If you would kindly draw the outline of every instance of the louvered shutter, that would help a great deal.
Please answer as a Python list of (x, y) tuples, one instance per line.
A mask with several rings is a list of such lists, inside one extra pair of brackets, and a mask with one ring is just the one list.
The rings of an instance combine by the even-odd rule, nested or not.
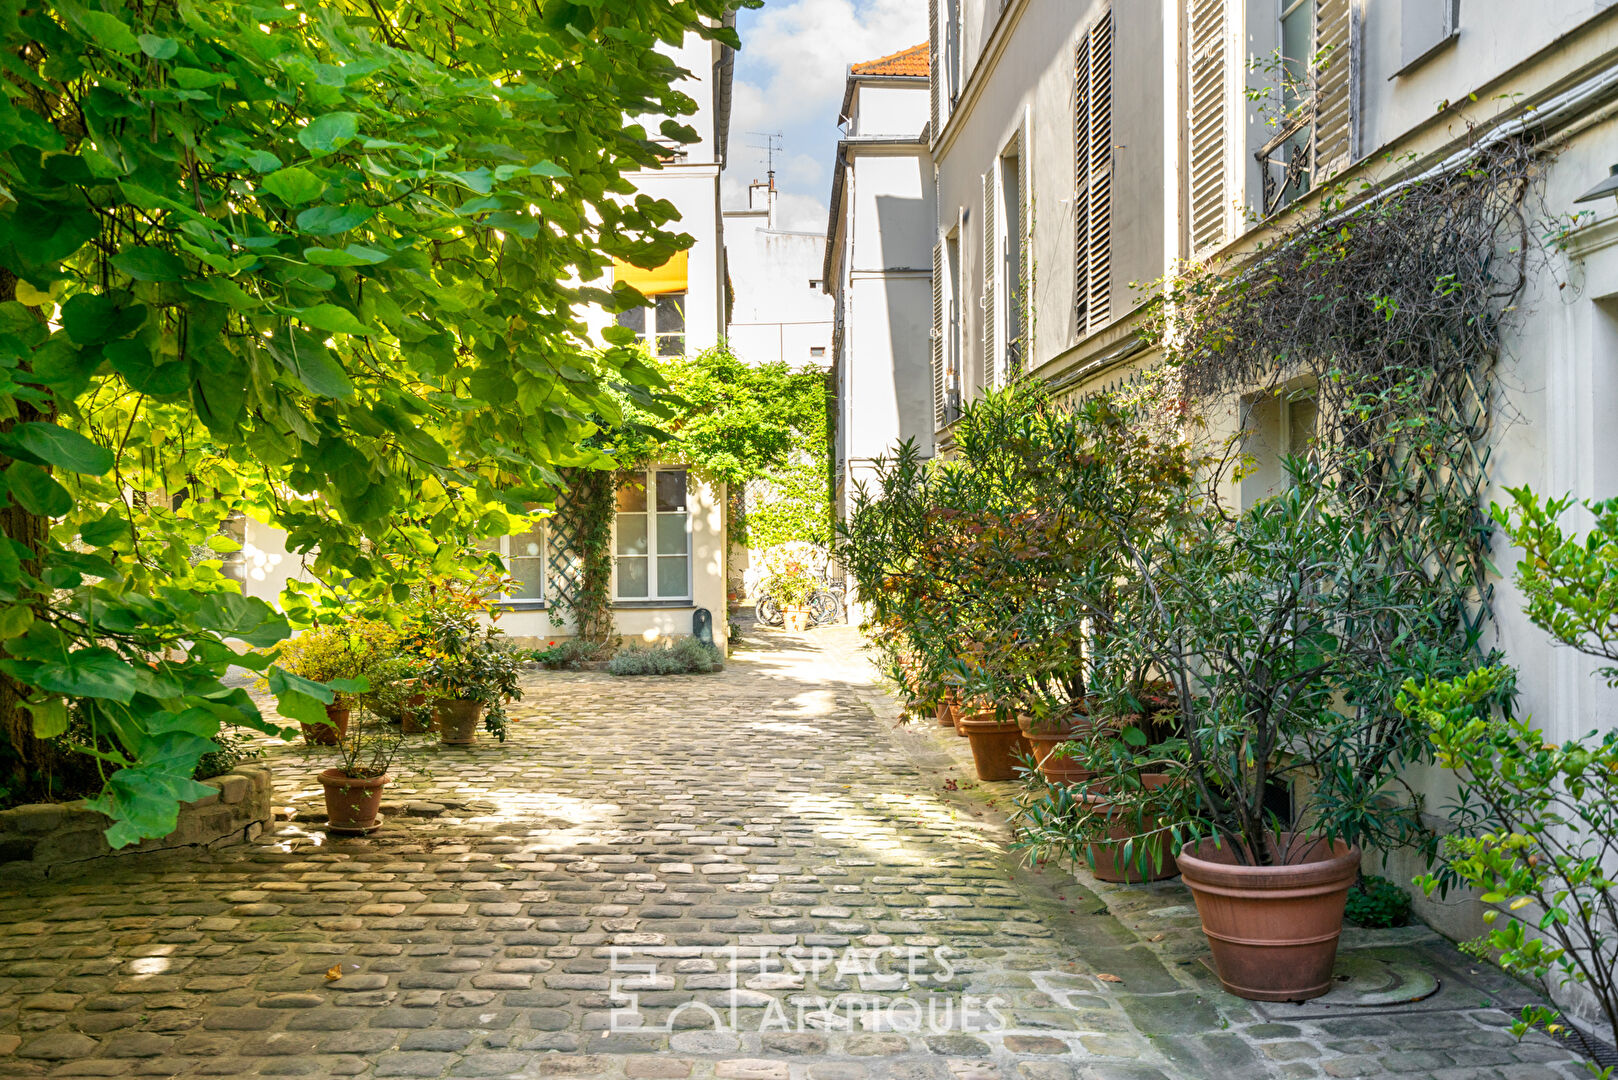
[(1087, 33), (1079, 38), (1076, 49), (1074, 86), (1075, 220), (1074, 248), (1076, 325), (1081, 336), (1085, 333), (1088, 321), (1089, 284), (1087, 255), (1090, 231), (1089, 182), (1090, 178), (1090, 54), (1091, 36)]
[(1113, 147), (1112, 124), (1112, 66), (1113, 22), (1109, 11), (1100, 18), (1090, 33), (1088, 124), (1089, 132), (1088, 236), (1085, 254), (1088, 291), (1086, 329), (1092, 331), (1104, 325), (1110, 317)]
[(943, 270), (944, 260), (942, 243), (934, 243), (932, 254), (932, 321), (931, 352), (934, 402), (935, 429), (944, 428), (946, 413), (946, 392), (944, 370), (945, 342)]
[(1033, 351), (1033, 267), (1031, 225), (1030, 216), (1033, 203), (1031, 156), (1031, 142), (1026, 116), (1024, 126), (1019, 135), (1018, 163), (1019, 167), (1018, 189), (1020, 200), (1018, 219), (1019, 280), (1018, 289), (1020, 347), (1017, 354), (1020, 370), (1029, 370), (1034, 366)]
[(1352, 93), (1351, 0), (1316, 0), (1315, 17), (1315, 48), (1317, 57), (1324, 57), (1324, 67), (1316, 73), (1316, 106), (1314, 144), (1314, 180), (1318, 182), (1340, 171), (1350, 163), (1352, 155)]
[(1227, 238), (1226, 151), (1226, 129), (1228, 53), (1226, 0), (1191, 0), (1189, 15), (1190, 72), (1189, 81), (1189, 226), (1193, 255), (1223, 244)]
[(940, 102), (940, 45), (938, 0), (930, 0), (929, 6), (930, 28), (929, 40), (930, 126), (929, 138), (933, 140), (938, 138), (941, 125)]
[(994, 387), (998, 371), (998, 358), (996, 326), (998, 299), (996, 284), (996, 220), (995, 175), (993, 168), (983, 176), (983, 221), (982, 225), (983, 279), (983, 380), (986, 387)]

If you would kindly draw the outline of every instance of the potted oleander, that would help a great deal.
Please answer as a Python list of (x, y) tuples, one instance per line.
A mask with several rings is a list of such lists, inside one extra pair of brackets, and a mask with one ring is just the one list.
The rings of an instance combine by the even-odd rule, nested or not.
[[(1167, 844), (1196, 900), (1221, 983), (1235, 995), (1261, 1000), (1306, 1000), (1328, 991), (1347, 894), (1357, 877), (1363, 848), (1432, 843), (1410, 801), (1393, 798), (1402, 767), (1428, 753), (1418, 724), (1400, 718), (1392, 699), (1403, 678), (1464, 669), (1468, 640), (1432, 599), (1420, 560), (1394, 550), (1381, 521), (1353, 508), (1326, 462), (1288, 459), (1289, 486), (1236, 517), (1186, 519), (1159, 536), (1117, 532), (1115, 541), (1137, 569), (1133, 594), (1124, 597), (1097, 666), (1158, 672), (1172, 687), (1168, 729), (1151, 735), (1135, 726), (1136, 753), (1090, 754), (1086, 759), (1114, 815), (1088, 815), (1088, 838), (1106, 840), (1118, 813)], [(1141, 780), (1146, 772), (1164, 773), (1173, 781), (1153, 787)], [(1140, 716), (1114, 693), (1114, 712)]]
[(421, 678), (432, 699), (441, 740), (444, 745), (469, 745), (474, 742), (479, 723), (503, 743), (507, 734), (506, 704), (523, 696), (518, 683), (516, 658), (511, 650), (503, 647), (502, 631), (480, 619), (475, 611), (443, 604), (425, 609), (416, 627), (426, 662)]

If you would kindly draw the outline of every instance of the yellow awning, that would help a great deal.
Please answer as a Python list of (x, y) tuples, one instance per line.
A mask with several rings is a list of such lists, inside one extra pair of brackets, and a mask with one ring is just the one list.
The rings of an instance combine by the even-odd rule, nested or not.
[(617, 259), (613, 260), (615, 282), (631, 285), (647, 296), (686, 291), (688, 279), (688, 252), (682, 250), (661, 266), (651, 269), (641, 268)]

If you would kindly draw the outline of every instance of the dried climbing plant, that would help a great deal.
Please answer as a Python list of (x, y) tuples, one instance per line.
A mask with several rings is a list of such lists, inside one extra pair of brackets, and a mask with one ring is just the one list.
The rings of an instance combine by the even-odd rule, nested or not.
[(1488, 621), (1492, 589), (1484, 577), (1490, 528), (1479, 501), (1487, 482), (1495, 363), (1539, 248), (1535, 223), (1541, 161), (1528, 141), (1512, 139), (1474, 145), (1460, 163), (1414, 179), (1358, 181), (1328, 190), (1314, 206), (1279, 224), (1260, 251), (1198, 265), (1166, 283), (1154, 330), (1186, 397), (1203, 404), (1237, 395), (1251, 402), (1307, 385), (1319, 402), (1315, 446), (1326, 449), (1351, 504), (1380, 517), (1388, 559), (1421, 568), (1439, 603), (1449, 605), (1474, 648)]

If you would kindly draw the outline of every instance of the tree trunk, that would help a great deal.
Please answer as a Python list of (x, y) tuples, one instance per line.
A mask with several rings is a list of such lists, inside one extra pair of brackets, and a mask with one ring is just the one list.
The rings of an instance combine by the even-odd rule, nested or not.
[[(7, 740), (12, 752), (11, 771), (14, 784), (26, 784), (29, 767), (38, 768), (45, 764), (51, 747), (33, 736), (32, 715), (21, 706), (27, 689), (4, 674), (0, 674), (0, 734)], [(23, 576), (37, 576), (40, 571), (39, 559), (47, 540), (49, 521), (24, 509), (13, 500), (8, 500), (9, 504), (0, 509), (0, 534), (26, 548), (33, 555), (20, 559)], [(54, 419), (54, 413), (40, 410), (34, 402), (16, 400), (17, 417), (0, 422), (0, 431), (8, 431), (19, 423)], [(0, 270), (0, 302), (15, 300), (17, 279), (9, 271)], [(0, 471), (10, 465), (13, 459), (0, 453)], [(30, 598), (19, 595), (19, 601), (28, 602)]]

